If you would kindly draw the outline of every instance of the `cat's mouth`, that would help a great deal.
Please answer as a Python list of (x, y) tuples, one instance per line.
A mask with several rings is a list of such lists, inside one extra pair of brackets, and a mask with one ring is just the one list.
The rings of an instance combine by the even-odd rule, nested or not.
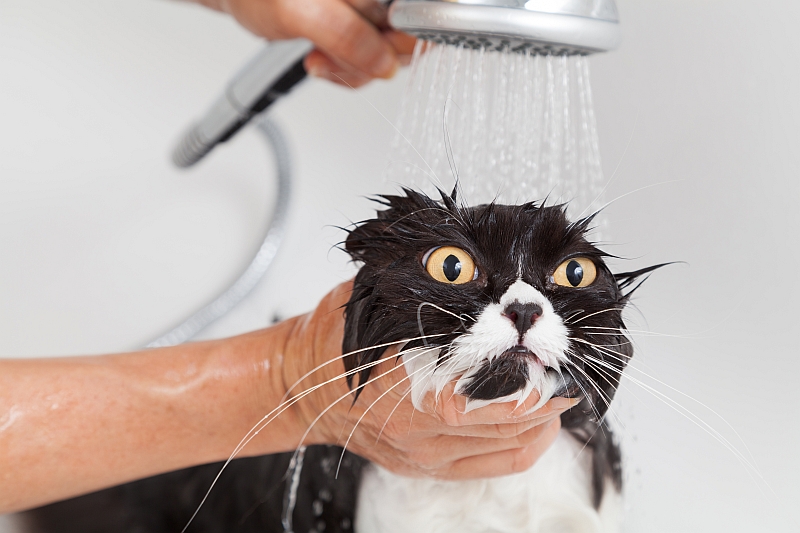
[(502, 353), (499, 357), (500, 359), (505, 358), (523, 358), (528, 361), (538, 365), (545, 366), (541, 360), (537, 355), (524, 345), (519, 344)]
[(492, 400), (508, 396), (525, 388), (529, 380), (531, 366), (538, 366), (544, 371), (546, 367), (538, 356), (524, 345), (516, 345), (490, 361), (486, 360), (472, 376), (471, 382), (462, 390), (462, 394), (474, 400)]

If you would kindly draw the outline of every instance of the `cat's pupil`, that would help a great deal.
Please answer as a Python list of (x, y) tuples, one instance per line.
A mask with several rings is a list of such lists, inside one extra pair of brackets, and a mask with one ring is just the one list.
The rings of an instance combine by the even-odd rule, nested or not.
[(577, 261), (573, 260), (574, 261), (570, 261), (566, 268), (566, 275), (567, 279), (572, 286), (577, 287), (581, 282), (583, 278), (583, 269)]
[(449, 255), (444, 261), (442, 265), (442, 269), (445, 276), (449, 281), (454, 282), (459, 276), (461, 272), (462, 266), (461, 262), (457, 256), (453, 255)]

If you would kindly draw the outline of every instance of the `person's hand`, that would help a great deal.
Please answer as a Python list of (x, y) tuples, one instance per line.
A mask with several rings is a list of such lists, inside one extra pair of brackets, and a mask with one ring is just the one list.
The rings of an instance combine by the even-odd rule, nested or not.
[[(454, 479), (500, 476), (527, 470), (542, 455), (554, 440), (560, 428), (559, 415), (578, 401), (555, 397), (535, 413), (523, 414), (540, 399), (535, 392), (518, 409), (515, 402), (490, 405), (465, 414), (465, 397), (453, 394), (453, 385), (444, 391), (437, 402), (430, 394), (425, 401), (425, 412), (415, 411), (409, 396), (407, 375), (402, 364), (393, 355), (397, 350), (389, 351), (380, 364), (373, 368), (370, 380), (355, 403), (343, 376), (344, 366), (340, 359), (343, 330), (343, 306), (348, 300), (353, 284), (345, 283), (326, 296), (314, 312), (296, 319), (284, 348), (283, 371), (285, 387), (290, 389), (289, 395), (296, 398), (311, 387), (330, 381), (295, 404), (290, 413), (303, 427), (310, 427), (307, 443), (347, 444), (348, 449), (399, 474)], [(324, 365), (303, 380), (304, 375), (319, 365)]]
[(374, 78), (391, 78), (400, 64), (408, 64), (415, 42), (413, 37), (391, 29), (387, 22), (387, 7), (373, 0), (192, 0), (214, 9), (229, 13), (246, 28), (255, 34), (270, 39), (308, 38), (317, 48), (307, 56), (304, 64), (307, 71), (312, 75), (354, 87), (360, 86)]

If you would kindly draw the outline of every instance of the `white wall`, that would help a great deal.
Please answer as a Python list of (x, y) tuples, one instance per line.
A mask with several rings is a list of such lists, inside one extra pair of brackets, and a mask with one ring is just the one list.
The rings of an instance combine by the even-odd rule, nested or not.
[[(728, 1), (618, 1), (626, 37), (621, 50), (593, 59), (593, 80), (604, 161), (611, 198), (628, 194), (610, 207), (612, 252), (634, 259), (617, 263), (625, 269), (668, 260), (687, 261), (655, 274), (640, 291), (631, 328), (660, 334), (637, 334), (637, 362), (629, 374), (684, 405), (703, 422), (694, 423), (629, 379), (617, 404), (628, 463), (628, 531), (797, 531), (800, 514), (793, 502), (800, 501), (800, 436), (792, 393), (800, 368), (794, 340), (800, 254), (795, 234), (799, 228), (800, 114), (800, 8), (787, 3)], [(0, 4), (0, 356), (60, 355), (133, 349), (151, 339), (215, 295), (236, 277), (260, 243), (272, 196), (270, 160), (255, 134), (247, 132), (197, 169), (183, 174), (170, 168), (166, 155), (177, 134), (210, 101), (239, 64), (260, 47), (258, 41), (224, 18), (184, 4), (142, 0), (3, 0)], [(333, 227), (369, 216), (371, 205), (362, 197), (385, 188), (379, 180), (392, 129), (370, 104), (391, 118), (402, 90), (403, 76), (356, 93), (312, 80), (283, 102), (275, 114), (291, 137), (296, 157), (298, 185), (289, 237), (268, 279), (238, 310), (205, 333), (211, 337), (264, 326), (276, 313), (285, 316), (308, 310), (329, 287), (353, 273), (343, 253), (331, 248), (344, 234)], [(705, 422), (759, 466), (751, 473), (724, 444), (699, 427)]]

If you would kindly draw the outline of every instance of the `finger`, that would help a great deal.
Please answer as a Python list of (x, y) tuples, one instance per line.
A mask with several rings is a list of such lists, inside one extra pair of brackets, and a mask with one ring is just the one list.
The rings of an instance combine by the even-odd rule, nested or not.
[(526, 430), (514, 436), (503, 438), (492, 438), (453, 436), (442, 436), (431, 440), (423, 449), (418, 451), (419, 462), (423, 463), (427, 460), (431, 467), (449, 464), (462, 459), (477, 456), (484, 456), (506, 451), (524, 448), (536, 444), (544, 434), (550, 432), (552, 423), (557, 420), (559, 415), (553, 414), (542, 423)]
[(406, 57), (410, 58), (413, 53), (416, 42), (416, 38), (405, 33), (394, 30), (385, 30), (383, 35), (394, 49), (398, 57)]
[(344, 63), (361, 73), (374, 77), (390, 78), (399, 66), (393, 48), (374, 26), (349, 5), (339, 0), (282, 0), (278, 3), (284, 4), (287, 12), (282, 21), (288, 30), (295, 35), (308, 38), (328, 56)]
[(519, 422), (488, 424), (479, 424), (459, 426), (447, 426), (439, 432), (445, 435), (457, 437), (478, 437), (488, 439), (505, 439), (516, 436), (538, 426), (543, 425), (552, 420), (560, 416), (565, 410), (559, 409), (545, 415), (529, 420)]
[(522, 472), (528, 470), (547, 450), (557, 438), (560, 428), (560, 422), (558, 418), (550, 423), (534, 442), (527, 446), (520, 448), (483, 455), (469, 457), (456, 461), (447, 468), (433, 473), (435, 477), (454, 480), (461, 479), (471, 479), (504, 476)]
[(373, 25), (381, 29), (388, 28), (388, 8), (387, 4), (378, 2), (374, 0), (345, 0), (350, 5), (361, 15)]
[(577, 404), (579, 400), (564, 398), (553, 398), (535, 412), (528, 413), (539, 401), (540, 397), (539, 392), (535, 390), (519, 405), (514, 401), (492, 404), (467, 412), (467, 398), (454, 392), (455, 383), (451, 381), (437, 398), (432, 394), (427, 395), (423, 401), (423, 406), (426, 412), (434, 413), (438, 416), (449, 426), (460, 426), (482, 424), (493, 424), (507, 422), (519, 422), (544, 417), (554, 411), (567, 409)]
[(552, 398), (536, 411), (529, 412), (539, 401), (538, 393), (532, 398), (528, 398), (518, 407), (516, 401), (490, 405), (467, 413), (455, 411), (453, 415), (456, 419), (459, 426), (512, 423), (516, 423), (528, 421), (535, 421), (549, 416), (553, 413), (561, 414), (579, 403), (580, 399), (570, 398)]
[(314, 50), (305, 57), (304, 66), (309, 75), (336, 83), (345, 87), (356, 88), (360, 87), (370, 81), (372, 78), (367, 76), (343, 67), (318, 50)]

